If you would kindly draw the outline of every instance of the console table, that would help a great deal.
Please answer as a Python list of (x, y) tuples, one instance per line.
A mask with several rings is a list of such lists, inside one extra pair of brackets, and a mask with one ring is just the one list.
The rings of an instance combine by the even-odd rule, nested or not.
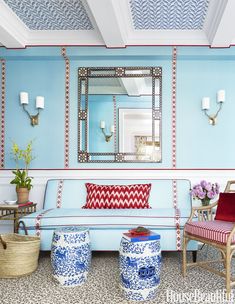
[(17, 232), (19, 219), (23, 216), (30, 214), (36, 211), (36, 203), (31, 203), (33, 204), (23, 206), (17, 205), (19, 204), (10, 205), (4, 204), (0, 204), (0, 220), (13, 220), (14, 222), (14, 230), (15, 234)]

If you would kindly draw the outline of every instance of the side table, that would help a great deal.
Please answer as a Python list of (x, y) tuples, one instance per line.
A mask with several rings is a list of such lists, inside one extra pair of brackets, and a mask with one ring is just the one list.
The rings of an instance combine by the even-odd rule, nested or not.
[(121, 288), (123, 291), (124, 295), (127, 300), (140, 301), (152, 300), (156, 295), (160, 280), (161, 255), (160, 240), (160, 235), (157, 235), (158, 239), (154, 240), (132, 242), (122, 237), (120, 247), (119, 256), (119, 260)]
[(89, 229), (84, 227), (72, 226), (57, 229), (54, 231), (51, 250), (51, 261), (53, 272), (53, 277), (62, 285), (67, 287), (80, 286), (86, 281), (90, 266), (91, 262), (91, 249), (90, 242)]
[(36, 203), (32, 203), (32, 204), (21, 206), (17, 204), (11, 205), (4, 204), (0, 204), (0, 220), (13, 220), (14, 222), (14, 233), (17, 233), (19, 219), (23, 216), (30, 214), (36, 211)]

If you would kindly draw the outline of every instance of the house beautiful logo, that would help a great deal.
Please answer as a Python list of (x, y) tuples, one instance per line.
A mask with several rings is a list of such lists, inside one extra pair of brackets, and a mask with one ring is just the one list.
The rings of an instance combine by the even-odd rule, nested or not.
[(198, 289), (193, 290), (195, 291), (189, 292), (177, 292), (173, 290), (167, 290), (166, 293), (166, 297), (167, 303), (187, 304), (196, 303), (227, 304), (234, 304), (235, 302), (235, 293), (232, 291), (230, 295), (226, 297), (226, 290), (216, 290), (213, 292), (207, 292), (203, 293)]

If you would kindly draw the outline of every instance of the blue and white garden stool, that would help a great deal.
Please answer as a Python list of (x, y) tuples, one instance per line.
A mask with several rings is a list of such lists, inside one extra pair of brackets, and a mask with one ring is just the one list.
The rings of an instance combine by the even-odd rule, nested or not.
[(121, 241), (119, 254), (120, 277), (121, 283), (121, 287), (127, 300), (140, 301), (151, 300), (155, 297), (157, 292), (157, 288), (160, 282), (161, 253), (160, 244), (160, 234), (158, 239), (154, 240), (135, 242), (131, 242), (123, 237)]
[(56, 229), (53, 236), (51, 252), (51, 262), (53, 270), (53, 277), (57, 280), (64, 286), (68, 286), (70, 287), (82, 285), (86, 280), (90, 265), (91, 261), (91, 252), (89, 231), (88, 228), (80, 227), (65, 227), (60, 229)]

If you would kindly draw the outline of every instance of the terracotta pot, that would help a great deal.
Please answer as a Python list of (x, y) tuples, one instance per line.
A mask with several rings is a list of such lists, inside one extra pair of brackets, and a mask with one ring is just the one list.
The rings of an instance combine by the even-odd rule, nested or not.
[(17, 196), (18, 203), (21, 203), (29, 201), (29, 190), (26, 188), (18, 188), (17, 190), (16, 188)]

